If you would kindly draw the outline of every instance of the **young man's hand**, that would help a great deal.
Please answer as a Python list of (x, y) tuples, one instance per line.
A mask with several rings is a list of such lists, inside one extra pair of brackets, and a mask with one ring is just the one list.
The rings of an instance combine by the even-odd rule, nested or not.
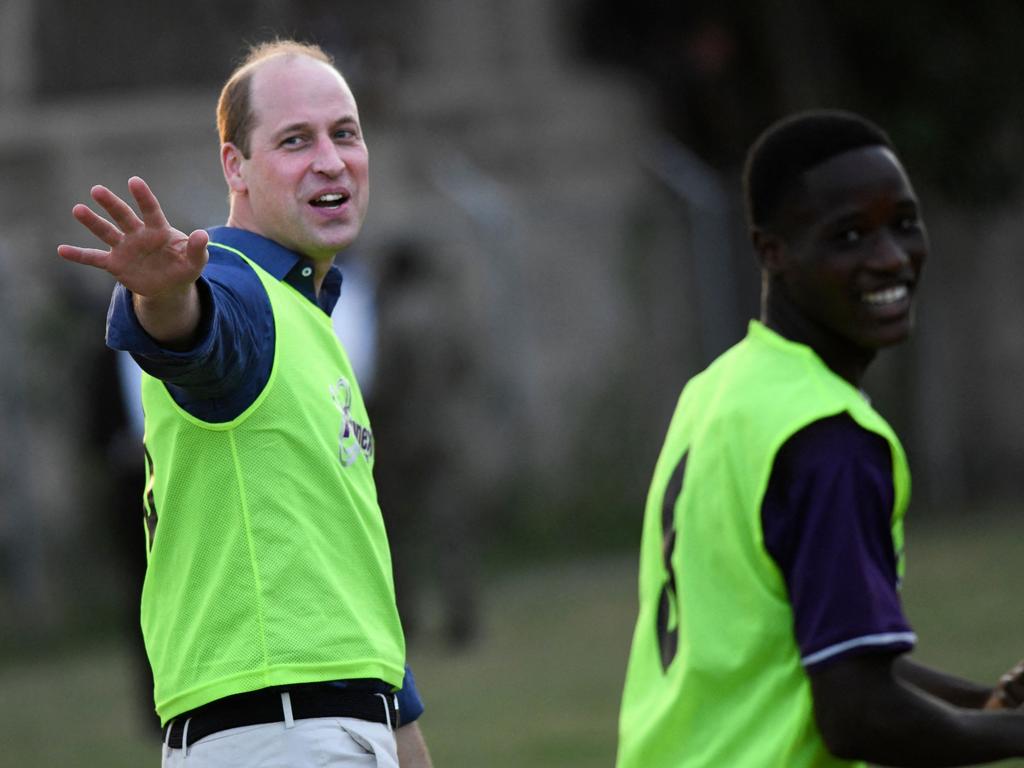
[(984, 709), (1015, 709), (1024, 704), (1024, 661), (1021, 661), (1001, 677), (985, 705)]

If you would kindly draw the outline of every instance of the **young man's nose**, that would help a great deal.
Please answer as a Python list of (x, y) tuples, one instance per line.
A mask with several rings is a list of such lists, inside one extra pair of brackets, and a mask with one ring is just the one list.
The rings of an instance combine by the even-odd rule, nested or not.
[(878, 237), (871, 250), (870, 265), (877, 269), (899, 269), (911, 263), (911, 256), (904, 243), (897, 237), (884, 230)]

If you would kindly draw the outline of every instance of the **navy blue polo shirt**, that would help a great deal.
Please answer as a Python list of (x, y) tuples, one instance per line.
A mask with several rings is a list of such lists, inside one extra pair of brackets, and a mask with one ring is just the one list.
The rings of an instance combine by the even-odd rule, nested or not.
[(208, 422), (225, 422), (237, 417), (254, 401), (265, 384), (272, 368), (274, 347), (274, 325), (269, 300), (256, 274), (245, 262), (219, 244), (239, 250), (275, 278), (288, 283), (330, 316), (341, 292), (342, 274), (333, 264), (323, 282), (319, 296), (314, 292), (314, 262), (255, 233), (230, 227), (210, 228), (209, 261), (197, 283), (203, 312), (195, 345), (180, 353), (162, 347), (145, 332), (134, 315), (130, 292), (119, 284), (115, 287), (107, 319), (107, 346), (129, 352), (144, 371), (164, 381), (176, 402), (191, 414)]

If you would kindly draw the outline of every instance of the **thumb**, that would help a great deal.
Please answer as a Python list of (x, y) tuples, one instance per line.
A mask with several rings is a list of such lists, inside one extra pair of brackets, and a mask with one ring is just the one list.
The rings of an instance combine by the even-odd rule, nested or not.
[(189, 235), (187, 245), (187, 256), (192, 263), (201, 264), (205, 264), (208, 258), (206, 251), (207, 246), (209, 242), (209, 234), (203, 229), (199, 229), (194, 231)]

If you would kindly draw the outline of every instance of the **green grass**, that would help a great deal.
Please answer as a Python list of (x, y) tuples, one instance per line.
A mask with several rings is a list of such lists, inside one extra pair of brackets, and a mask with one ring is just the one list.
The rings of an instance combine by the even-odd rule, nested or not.
[(497, 584), (488, 595), (489, 616), (485, 642), (471, 653), (455, 656), (437, 648), (412, 648), (411, 661), (429, 708), (422, 724), (438, 766), (484, 765), (491, 768), (612, 766), (618, 707), (635, 610), (635, 570), (632, 558), (616, 558), (538, 569)]
[[(633, 555), (532, 568), (494, 580), (486, 589), (485, 627), (479, 645), (456, 655), (428, 638), (410, 648), (410, 658), (429, 709), (421, 722), (438, 768), (481, 766), (488, 768), (597, 768), (613, 766), (619, 700), (635, 609), (635, 562)], [(1024, 654), (1024, 613), (1017, 602), (1024, 519), (1006, 514), (933, 530), (915, 520), (908, 533), (908, 577), (905, 589), (907, 611), (922, 640), (916, 657), (947, 671), (991, 681)], [(117, 644), (96, 644), (73, 655), (0, 664), (0, 765), (129, 768), (159, 765), (159, 751), (131, 706), (134, 701), (126, 650)], [(1002, 765), (1024, 766), (1024, 760)]]

